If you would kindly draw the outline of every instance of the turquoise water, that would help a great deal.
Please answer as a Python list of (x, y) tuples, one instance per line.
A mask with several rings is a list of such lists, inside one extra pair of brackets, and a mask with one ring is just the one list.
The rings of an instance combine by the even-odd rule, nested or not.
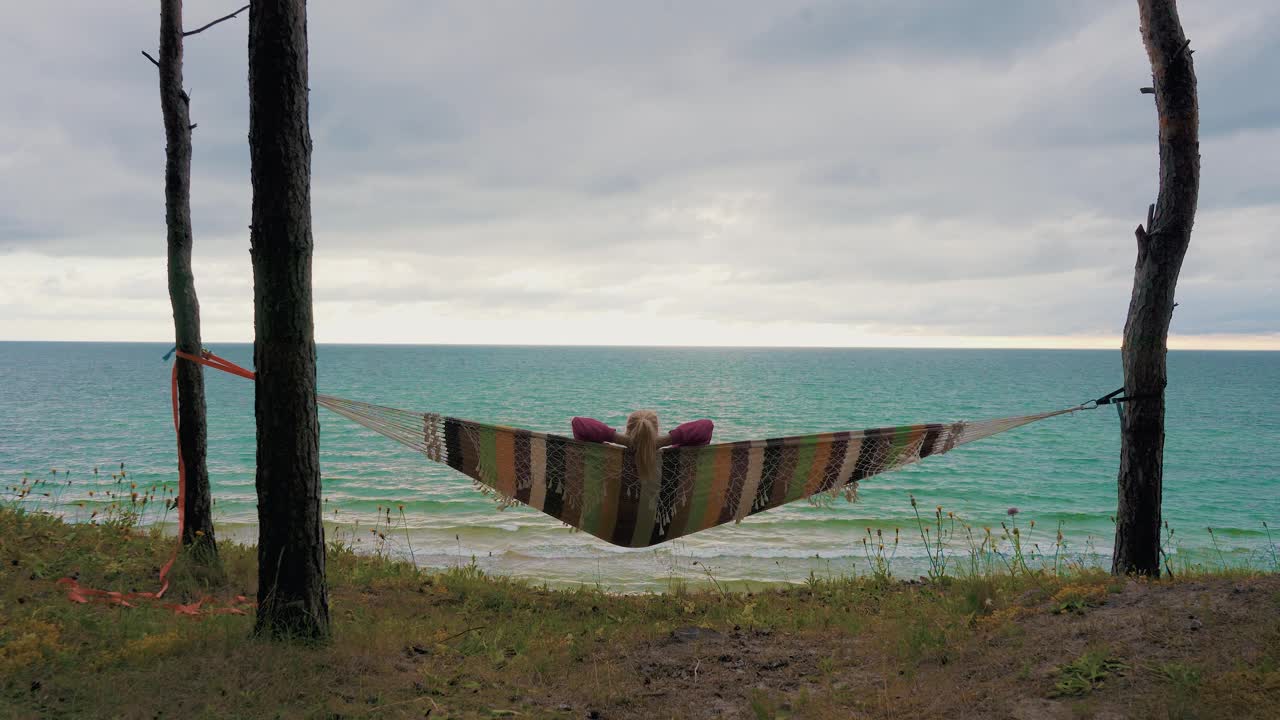
[[(662, 587), (674, 577), (699, 577), (708, 569), (720, 580), (777, 581), (866, 570), (862, 539), (868, 527), (904, 533), (893, 568), (901, 576), (920, 573), (926, 564), (907, 494), (914, 494), (929, 513), (938, 504), (977, 526), (996, 526), (1017, 506), (1019, 525), (1049, 554), (1060, 521), (1072, 556), (1088, 560), (1110, 553), (1118, 448), (1118, 418), (1109, 407), (1037, 423), (863, 483), (858, 503), (815, 507), (802, 502), (650, 550), (622, 551), (525, 508), (498, 509), (463, 477), (321, 409), (323, 485), (330, 533), (362, 547), (412, 555), (419, 564), (441, 566), (474, 559), (487, 570), (561, 582), (591, 582), (622, 590)], [(321, 391), (370, 402), (565, 433), (574, 414), (592, 415), (620, 425), (631, 408), (655, 407), (667, 425), (701, 416), (715, 419), (717, 440), (1021, 414), (1070, 406), (1120, 386), (1119, 354), (1102, 351), (596, 348), (415, 346), (321, 346), (318, 359)], [(113, 484), (108, 472), (123, 462), (141, 488), (175, 481), (175, 458), (165, 346), (157, 344), (0, 343), (0, 484), (6, 488), (59, 469), (62, 487), (46, 500), (73, 519), (85, 520)], [(1180, 552), (1217, 563), (1206, 528), (1211, 526), (1227, 561), (1271, 562), (1262, 522), (1280, 525), (1280, 353), (1171, 352), (1164, 507)], [(253, 540), (255, 519), (253, 398), (250, 382), (208, 371), (209, 462), (221, 535)], [(395, 530), (384, 542), (369, 531), (380, 508), (392, 507)], [(250, 345), (218, 345), (214, 351), (245, 366), (251, 363)]]

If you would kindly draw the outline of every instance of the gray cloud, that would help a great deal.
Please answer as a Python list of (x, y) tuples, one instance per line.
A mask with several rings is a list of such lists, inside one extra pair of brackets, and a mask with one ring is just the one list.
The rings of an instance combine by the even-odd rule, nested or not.
[(832, 0), (810, 4), (789, 13), (754, 38), (747, 45), (749, 53), (765, 62), (782, 60), (815, 61), (871, 55), (909, 63), (923, 57), (943, 62), (966, 58), (1005, 63), (1024, 50), (1040, 46), (1076, 29), (1080, 18), (1092, 16), (1110, 5), (1102, 1), (1067, 3), (1029, 3), (1016, 0), (957, 0), (941, 3), (918, 0)]
[[(341, 283), (339, 271), (316, 281), (318, 302), (385, 309), (425, 303), (454, 312), (504, 312), (520, 307), (565, 314), (642, 309), (712, 321), (811, 319), (829, 324), (978, 335), (1118, 332), (1132, 266), (1132, 231), (1156, 191), (1155, 117), (1150, 98), (1136, 93), (1149, 74), (1132, 4), (884, 1), (624, 3), (583, 1), (546, 4), (419, 3), (313, 4), (310, 9), (314, 205), (318, 268), (367, 261), (357, 281)], [(161, 276), (140, 270), (163, 256), (163, 143), (154, 69), (137, 52), (155, 47), (157, 12), (142, 4), (108, 8), (84, 1), (23, 7), (0, 31), (0, 58), (10, 102), (0, 109), (0, 253), (39, 278), (26, 291), (74, 295), (94, 270), (133, 257), (140, 280), (93, 291), (129, 303), (167, 303)], [(1187, 269), (1177, 327), (1184, 332), (1280, 332), (1264, 257), (1274, 265), (1280, 204), (1280, 100), (1260, 89), (1280, 68), (1280, 11), (1264, 0), (1248, 0), (1224, 10), (1203, 2), (1182, 7), (1200, 73), (1204, 167), (1201, 216)], [(231, 327), (249, 289), (246, 30), (243, 17), (187, 41), (186, 68), (196, 129), (193, 184), (198, 283), (217, 315)], [(35, 313), (20, 297), (0, 295), (7, 313)], [(190, 24), (217, 12), (187, 7)]]

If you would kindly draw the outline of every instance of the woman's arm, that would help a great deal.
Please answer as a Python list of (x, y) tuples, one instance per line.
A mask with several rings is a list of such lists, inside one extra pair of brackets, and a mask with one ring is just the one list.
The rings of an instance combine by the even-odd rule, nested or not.
[(625, 437), (604, 423), (593, 418), (579, 417), (574, 417), (571, 422), (573, 437), (579, 441), (600, 443), (605, 442), (612, 442), (625, 445)]
[(659, 448), (666, 444), (677, 446), (701, 446), (709, 444), (712, 438), (714, 425), (710, 419), (700, 419), (681, 424), (675, 428), (667, 435), (662, 436), (659, 440)]

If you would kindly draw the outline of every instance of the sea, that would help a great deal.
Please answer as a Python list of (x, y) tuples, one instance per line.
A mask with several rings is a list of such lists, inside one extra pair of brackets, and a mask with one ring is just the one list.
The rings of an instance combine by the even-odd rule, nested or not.
[[(555, 586), (585, 584), (619, 592), (661, 590), (701, 582), (740, 587), (860, 574), (885, 566), (897, 577), (912, 578), (936, 569), (939, 531), (948, 571), (962, 571), (978, 557), (998, 566), (1015, 557), (1011, 529), (1034, 566), (1107, 565), (1113, 541), (1120, 425), (1113, 405), (1041, 421), (862, 482), (855, 502), (797, 503), (645, 550), (619, 549), (524, 507), (501, 507), (454, 471), (321, 408), (321, 456), (326, 539), (364, 552), (393, 554), (429, 568), (468, 566)], [(1080, 405), (1122, 385), (1119, 351), (323, 345), (317, 349), (320, 392), (372, 403), (565, 434), (574, 415), (587, 415), (620, 426), (632, 409), (655, 408), (665, 427), (703, 416), (714, 420), (716, 441), (1029, 414)], [(110, 503), (135, 492), (154, 497), (141, 520), (174, 528), (174, 513), (162, 501), (176, 484), (176, 456), (166, 344), (0, 342), (0, 502), (60, 514), (74, 522), (98, 522), (108, 516)], [(1274, 569), (1280, 525), (1280, 352), (1170, 352), (1163, 508), (1170, 567), (1239, 565)], [(218, 537), (251, 543), (256, 539), (255, 438), (252, 383), (238, 377), (206, 370), (210, 469)], [(251, 345), (218, 343), (209, 349), (241, 365), (252, 366)], [(43, 489), (19, 501), (13, 488), (39, 480)], [(989, 528), (998, 547), (981, 546)]]

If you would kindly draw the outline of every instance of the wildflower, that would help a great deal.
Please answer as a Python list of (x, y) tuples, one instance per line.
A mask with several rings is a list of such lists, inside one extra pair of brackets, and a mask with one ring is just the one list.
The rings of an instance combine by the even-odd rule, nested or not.
[(915, 498), (913, 494), (911, 494), (910, 496), (909, 494), (910, 502), (912, 508), (916, 508), (917, 507), (917, 503)]
[(1016, 507), (1011, 507), (1007, 509), (1007, 513), (1010, 517), (1014, 517), (1021, 511)]

